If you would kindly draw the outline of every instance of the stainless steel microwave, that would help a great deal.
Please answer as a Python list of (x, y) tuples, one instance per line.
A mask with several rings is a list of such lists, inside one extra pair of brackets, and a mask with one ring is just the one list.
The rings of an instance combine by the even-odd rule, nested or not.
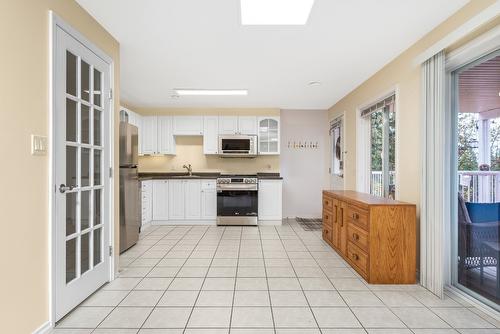
[(257, 154), (257, 136), (253, 135), (219, 135), (219, 154), (223, 157), (255, 157)]

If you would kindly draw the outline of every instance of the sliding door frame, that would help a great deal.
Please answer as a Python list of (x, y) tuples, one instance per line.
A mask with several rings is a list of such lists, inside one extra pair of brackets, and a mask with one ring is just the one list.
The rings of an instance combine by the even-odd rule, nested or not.
[(444, 282), (447, 289), (460, 295), (480, 308), (489, 313), (495, 313), (497, 312), (493, 305), (495, 304), (484, 297), (462, 285), (458, 284), (458, 230), (457, 226), (458, 214), (458, 195), (453, 195), (458, 193), (458, 151), (457, 139), (458, 125), (458, 115), (457, 111), (459, 107), (458, 102), (458, 71), (462, 70), (468, 66), (472, 66), (478, 61), (484, 61), (484, 57), (490, 55), (500, 48), (500, 26), (489, 31), (456, 50), (446, 55), (446, 62), (445, 66), (446, 74), (445, 82), (446, 82), (446, 120), (447, 127), (445, 143), (450, 162), (449, 178), (448, 187), (450, 202), (449, 222), (445, 223), (445, 235), (451, 236), (451, 238), (444, 238), (444, 263), (445, 267)]

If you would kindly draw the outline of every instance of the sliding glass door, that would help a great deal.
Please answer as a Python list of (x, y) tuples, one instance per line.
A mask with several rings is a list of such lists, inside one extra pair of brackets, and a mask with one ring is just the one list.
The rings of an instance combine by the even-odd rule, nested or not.
[(453, 199), (457, 201), (455, 206), (454, 221), (452, 225), (453, 237), (453, 284), (478, 299), (498, 309), (500, 301), (500, 241), (499, 237), (500, 227), (500, 50), (452, 72), (453, 94), (452, 106), (455, 126), (455, 144), (456, 152), (454, 166), (456, 175)]

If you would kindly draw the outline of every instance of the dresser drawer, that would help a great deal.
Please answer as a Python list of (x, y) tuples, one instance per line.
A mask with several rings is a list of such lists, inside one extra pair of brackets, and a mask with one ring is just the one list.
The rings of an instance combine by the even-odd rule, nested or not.
[(369, 216), (368, 211), (359, 207), (350, 204), (348, 207), (347, 213), (347, 217), (349, 221), (353, 223), (367, 231), (369, 231)]
[(329, 211), (323, 211), (323, 225), (329, 225), (327, 226), (332, 227), (333, 223), (333, 215), (335, 214)]
[(362, 250), (354, 244), (353, 243), (349, 241), (348, 243), (347, 250), (347, 256), (352, 265), (353, 265), (363, 273), (366, 275), (368, 274), (368, 255)]
[(323, 196), (323, 210), (327, 210), (328, 211), (333, 212), (333, 198), (327, 196)]
[(347, 237), (349, 241), (350, 241), (360, 248), (367, 252), (368, 252), (369, 248), (369, 236), (367, 232), (353, 224), (354, 223), (350, 223), (348, 224), (347, 233)]
[(331, 227), (327, 226), (328, 225), (323, 225), (323, 232), (322, 230), (323, 239), (329, 242), (330, 244), (332, 241), (332, 231)]

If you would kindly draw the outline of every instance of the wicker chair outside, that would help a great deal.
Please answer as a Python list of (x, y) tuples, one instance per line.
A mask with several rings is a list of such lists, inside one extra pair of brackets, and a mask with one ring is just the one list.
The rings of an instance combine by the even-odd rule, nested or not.
[(498, 261), (498, 254), (483, 244), (484, 241), (493, 241), (498, 242), (499, 231), (500, 227), (500, 222), (472, 223), (463, 198), (460, 193), (458, 196), (458, 223), (459, 227), (458, 232), (459, 245), (458, 249), (459, 263), (459, 280), (463, 279), (466, 270), (476, 268), (480, 268), (481, 276), (482, 281), (484, 267), (496, 266)]

